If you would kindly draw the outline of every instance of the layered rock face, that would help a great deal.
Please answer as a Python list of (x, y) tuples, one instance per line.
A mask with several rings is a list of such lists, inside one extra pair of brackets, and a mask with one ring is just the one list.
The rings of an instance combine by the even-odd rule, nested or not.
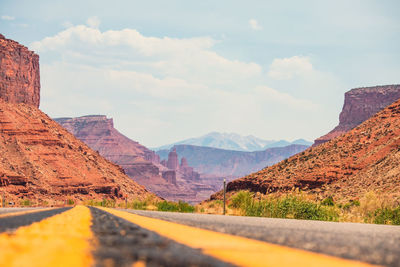
[(144, 187), (139, 185), (127, 176), (120, 167), (106, 160), (43, 113), (32, 105), (6, 103), (0, 100), (0, 149), (1, 153), (0, 170), (0, 189), (6, 193), (6, 197), (11, 200), (26, 199), (45, 201), (52, 203), (56, 201), (64, 201), (70, 198), (76, 200), (95, 199), (100, 200), (104, 198), (122, 199), (126, 197), (140, 199), (151, 195)]
[(387, 106), (400, 99), (400, 85), (386, 85), (384, 86), (366, 87), (353, 89), (345, 93), (345, 100), (344, 105), (339, 117), (339, 125), (327, 134), (315, 140), (314, 145), (318, 145), (328, 141), (340, 135), (345, 133), (359, 125)]
[(193, 180), (200, 180), (200, 174), (194, 171), (194, 168), (189, 166), (187, 161), (185, 157), (182, 157), (181, 159), (181, 163), (179, 167), (179, 169), (183, 174), (186, 178), (186, 179)]
[[(176, 145), (174, 148), (178, 155), (182, 157), (182, 161), (190, 164), (190, 166), (194, 167), (194, 170), (200, 173), (202, 177), (217, 177), (230, 179), (234, 177), (238, 177), (252, 173), (261, 169), (268, 165), (274, 164), (297, 153), (301, 152), (309, 146), (297, 145), (291, 145), (284, 147), (269, 148), (263, 151), (248, 152), (228, 150), (214, 148), (189, 145)], [(164, 159), (169, 151), (162, 150), (156, 152)]]
[(123, 135), (114, 128), (113, 119), (110, 119), (103, 115), (92, 115), (75, 118), (59, 118), (53, 119), (82, 141), (98, 152), (107, 159), (121, 166), (130, 177), (140, 179), (147, 177), (149, 179), (154, 176), (159, 176), (159, 168), (155, 165), (159, 163), (159, 156), (147, 148)]
[(144, 185), (147, 189), (168, 200), (182, 200), (194, 203), (203, 200), (218, 189), (202, 184), (199, 178), (199, 174), (190, 169), (190, 165), (182, 169), (179, 166), (178, 156), (176, 151), (170, 151), (168, 161), (164, 161), (160, 163), (160, 159), (158, 155), (137, 142), (130, 139), (123, 135), (114, 128), (113, 120), (101, 115), (91, 115), (75, 118), (61, 118), (55, 119), (58, 123), (107, 159), (119, 165), (124, 169), (126, 174), (140, 184)]
[[(263, 169), (265, 166), (274, 164), (306, 149), (309, 146), (296, 145), (292, 145), (285, 147), (270, 148), (262, 151), (249, 152), (226, 150), (208, 147), (204, 147), (189, 145), (177, 145), (172, 148), (181, 160), (179, 168), (179, 173), (187, 180), (192, 182), (192, 184), (198, 184), (199, 191), (202, 187), (201, 184), (210, 188), (201, 192), (203, 193), (207, 192), (211, 194), (221, 189), (223, 184), (223, 180), (231, 181), (238, 177)], [(167, 150), (157, 151), (161, 158), (165, 158), (172, 153)], [(165, 159), (160, 162), (164, 162), (165, 166), (167, 161)], [(209, 197), (204, 194), (201, 195), (204, 197)]]
[[(309, 192), (326, 196), (332, 196), (336, 198), (349, 199), (362, 197), (366, 193), (371, 191), (400, 200), (400, 107), (400, 99), (357, 127), (347, 133), (318, 146), (310, 148), (305, 151), (277, 164), (227, 184), (227, 191), (248, 190), (264, 193), (271, 192), (286, 192), (296, 188), (300, 188)], [(213, 196), (213, 198), (222, 196), (220, 193)]]
[(6, 38), (0, 34), (0, 99), (1, 99), (9, 103), (23, 103), (39, 107), (40, 101), (40, 81), (39, 60), (39, 56), (25, 47), (14, 41)]
[(38, 109), (40, 100), (39, 57), (25, 47), (14, 41), (6, 39), (1, 34), (0, 39), (0, 191), (5, 195), (6, 199), (19, 204), (18, 200), (25, 199), (42, 202), (41, 204), (62, 205), (67, 199), (82, 200), (94, 199), (99, 200), (104, 198), (123, 199), (127, 197), (131, 199), (142, 199), (154, 195), (125, 175), (121, 168), (105, 159), (76, 138)]

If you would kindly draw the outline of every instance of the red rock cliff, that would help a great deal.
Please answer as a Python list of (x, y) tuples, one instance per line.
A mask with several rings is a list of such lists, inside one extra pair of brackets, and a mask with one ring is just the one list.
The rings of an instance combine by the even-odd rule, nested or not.
[(130, 139), (123, 135), (114, 128), (113, 119), (110, 119), (103, 115), (91, 115), (74, 118), (59, 118), (54, 120), (79, 139), (84, 142), (103, 156), (109, 160), (121, 166), (129, 176), (137, 180), (145, 177), (149, 179), (154, 176), (159, 176), (159, 169), (155, 164), (159, 164), (159, 156), (152, 151), (143, 146), (137, 142)]
[(327, 134), (315, 140), (314, 146), (324, 143), (340, 135), (345, 133), (359, 125), (387, 106), (400, 99), (400, 85), (388, 85), (384, 86), (366, 87), (353, 89), (345, 93), (345, 100), (344, 105), (339, 117), (339, 125)]
[(120, 199), (127, 197), (131, 199), (148, 197), (153, 195), (126, 175), (121, 168), (105, 159), (71, 134), (38, 109), (40, 102), (39, 57), (25, 47), (0, 35), (0, 191), (9, 201), (13, 201), (18, 205), (20, 200), (27, 199), (40, 204), (61, 205), (68, 199), (81, 200), (95, 199), (100, 200), (105, 198)]
[(168, 169), (166, 160), (162, 165), (158, 155), (137, 142), (132, 140), (121, 134), (118, 130), (114, 128), (113, 120), (101, 115), (92, 115), (75, 118), (59, 118), (54, 120), (57, 122), (71, 133), (97, 151), (104, 157), (121, 166), (125, 171), (127, 175), (153, 192), (162, 197), (169, 200), (182, 200), (194, 202), (203, 200), (217, 190), (200, 182), (199, 174), (195, 172), (188, 165), (183, 168), (179, 168), (178, 155), (174, 151), (169, 161), (172, 168)]
[[(310, 148), (286, 160), (240, 179), (235, 180), (227, 184), (227, 191), (249, 190), (265, 194), (271, 192), (289, 192), (296, 187), (309, 192), (337, 198), (359, 198), (371, 191), (400, 201), (400, 108), (400, 100), (397, 101), (347, 133), (318, 146)], [(221, 191), (212, 198), (222, 197)]]
[(14, 41), (6, 38), (0, 34), (0, 99), (10, 103), (23, 103), (32, 105), (39, 108), (40, 100), (40, 83), (39, 60), (39, 56), (25, 47)]
[(125, 197), (134, 198), (144, 198), (150, 194), (141, 186), (125, 175), (120, 167), (108, 161), (76, 138), (38, 109), (31, 105), (6, 103), (0, 99), (0, 150), (1, 154), (0, 169), (0, 190), (6, 193), (6, 197), (11, 200), (24, 199), (46, 201), (51, 204), (58, 200), (63, 201), (69, 198), (77, 200), (110, 198), (121, 199)]

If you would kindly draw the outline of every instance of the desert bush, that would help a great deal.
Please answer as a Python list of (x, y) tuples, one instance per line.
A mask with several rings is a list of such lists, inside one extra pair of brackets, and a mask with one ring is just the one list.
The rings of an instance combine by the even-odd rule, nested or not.
[(160, 201), (162, 202), (158, 202), (156, 206), (158, 211), (180, 212), (186, 212), (190, 213), (194, 212), (195, 208), (191, 205), (185, 202), (181, 201), (177, 202), (179, 203), (168, 201)]
[(145, 210), (147, 209), (147, 205), (148, 205), (147, 201), (142, 201), (136, 200), (130, 203), (128, 203), (128, 208), (130, 208), (138, 210)]
[(20, 204), (22, 205), (20, 206), (32, 206), (33, 203), (28, 199), (23, 199), (25, 200), (22, 200)]
[(377, 209), (374, 214), (374, 223), (379, 224), (387, 224), (400, 225), (400, 206), (396, 208), (391, 208)]
[(339, 216), (335, 207), (326, 206), (306, 199), (300, 195), (288, 195), (277, 197), (268, 197), (265, 199), (259, 199), (257, 200), (253, 198), (254, 194), (247, 191), (240, 191), (232, 197), (230, 206), (241, 210), (243, 215), (252, 216), (278, 218), (287, 218), (302, 219), (315, 220), (338, 221)]
[(322, 199), (321, 205), (328, 206), (334, 206), (335, 204), (332, 197), (330, 196), (328, 197), (323, 200)]
[(231, 197), (229, 206), (233, 208), (240, 209), (238, 208), (246, 209), (246, 207), (249, 207), (253, 201), (254, 195), (255, 194), (248, 191), (240, 191)]

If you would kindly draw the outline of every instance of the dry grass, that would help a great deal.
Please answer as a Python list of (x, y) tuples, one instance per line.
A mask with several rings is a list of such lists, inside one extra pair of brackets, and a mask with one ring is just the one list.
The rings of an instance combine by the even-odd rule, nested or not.
[[(320, 220), (347, 222), (370, 223), (399, 224), (400, 208), (398, 201), (385, 195), (379, 195), (373, 192), (369, 192), (358, 200), (335, 199), (331, 197), (323, 199), (317, 195), (309, 194), (296, 190), (289, 193), (281, 194), (277, 193), (266, 195), (244, 191), (229, 194), (227, 198), (227, 215), (246, 216), (273, 217), (278, 218), (290, 218)], [(223, 214), (223, 202), (219, 200), (204, 202), (196, 206), (196, 212), (200, 213), (219, 214)]]

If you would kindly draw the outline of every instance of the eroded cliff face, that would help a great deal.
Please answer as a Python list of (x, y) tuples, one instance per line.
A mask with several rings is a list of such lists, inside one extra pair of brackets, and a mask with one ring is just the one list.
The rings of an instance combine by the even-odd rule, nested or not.
[[(273, 192), (287, 192), (297, 188), (326, 197), (331, 196), (341, 199), (350, 199), (359, 198), (371, 191), (400, 201), (400, 149), (400, 99), (355, 128), (344, 134), (325, 143), (307, 150), (277, 164), (227, 184), (227, 191), (248, 190), (264, 193)], [(221, 193), (213, 195), (213, 199), (220, 197)]]
[(40, 81), (39, 60), (39, 56), (32, 51), (30, 51), (25, 47), (14, 41), (6, 38), (0, 34), (0, 98), (9, 103), (23, 103), (39, 107), (40, 101)]
[(45, 201), (52, 203), (57, 200), (64, 201), (68, 199), (73, 199), (77, 200), (110, 198), (114, 199), (135, 198), (141, 199), (151, 195), (145, 188), (126, 176), (120, 167), (108, 161), (84, 144), (38, 109), (31, 105), (7, 103), (0, 100), (0, 149), (1, 153), (0, 164), (0, 188), (9, 200), (25, 199)]
[(144, 185), (150, 191), (166, 199), (175, 201), (180, 200), (191, 202), (198, 202), (205, 199), (211, 194), (219, 189), (201, 183), (198, 173), (194, 172), (190, 166), (186, 166), (179, 168), (178, 156), (171, 157), (169, 161), (171, 166), (161, 164), (159, 156), (153, 151), (121, 134), (118, 130), (114, 128), (113, 120), (102, 115), (92, 115), (75, 118), (59, 118), (54, 120), (82, 141), (98, 152), (107, 159), (122, 167), (127, 175), (140, 184)]
[(314, 146), (321, 144), (349, 131), (362, 123), (387, 106), (400, 99), (400, 85), (386, 85), (384, 86), (366, 87), (353, 89), (345, 93), (345, 98), (344, 105), (339, 117), (339, 125), (327, 134), (315, 140)]
[(68, 199), (77, 200), (126, 199), (142, 199), (155, 196), (127, 176), (120, 167), (105, 159), (71, 134), (38, 109), (40, 102), (39, 57), (25, 47), (12, 40), (6, 39), (0, 34), (0, 192), (9, 201), (14, 201), (18, 206), (19, 200), (28, 199), (40, 204), (61, 205)]
[[(220, 184), (223, 179), (232, 180), (262, 169), (266, 167), (274, 164), (297, 153), (301, 152), (308, 148), (308, 146), (298, 145), (291, 145), (284, 147), (269, 148), (265, 150), (251, 152), (227, 150), (215, 148), (189, 145), (175, 145), (174, 148), (181, 159), (189, 163), (189, 165), (193, 167), (195, 171), (199, 172), (203, 178), (209, 177), (216, 182)], [(163, 160), (168, 153), (167, 150), (156, 151)]]
[(130, 177), (137, 178), (155, 176), (159, 176), (159, 169), (155, 164), (159, 164), (159, 156), (152, 151), (143, 146), (137, 142), (130, 139), (123, 135), (114, 128), (113, 120), (103, 115), (92, 115), (74, 118), (58, 118), (54, 120), (83, 142), (109, 160), (121, 166)]

